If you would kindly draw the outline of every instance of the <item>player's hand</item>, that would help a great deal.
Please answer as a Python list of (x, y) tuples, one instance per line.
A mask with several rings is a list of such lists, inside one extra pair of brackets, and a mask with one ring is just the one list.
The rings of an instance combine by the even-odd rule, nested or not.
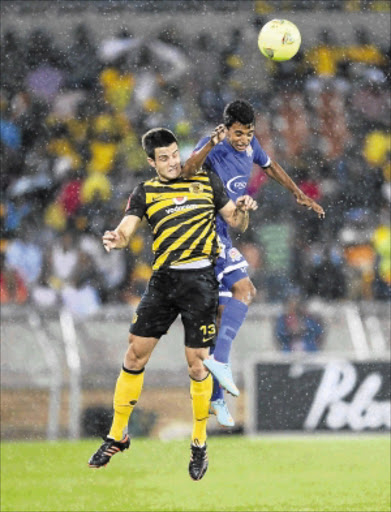
[(105, 231), (105, 232), (102, 238), (104, 249), (109, 253), (112, 249), (116, 249), (117, 248), (117, 244), (120, 240), (120, 237), (118, 233), (114, 231)]
[(244, 212), (251, 210), (255, 210), (258, 208), (258, 204), (256, 202), (252, 197), (248, 195), (244, 195), (239, 197), (236, 202), (236, 207), (240, 210)]
[(211, 134), (211, 141), (213, 145), (214, 146), (225, 139), (227, 130), (224, 124), (221, 124), (215, 128)]
[(297, 203), (303, 206), (305, 206), (309, 208), (307, 209), (311, 209), (317, 213), (319, 218), (321, 219), (325, 218), (325, 213), (323, 209), (320, 205), (310, 198), (304, 194), (300, 194), (302, 195), (296, 196)]

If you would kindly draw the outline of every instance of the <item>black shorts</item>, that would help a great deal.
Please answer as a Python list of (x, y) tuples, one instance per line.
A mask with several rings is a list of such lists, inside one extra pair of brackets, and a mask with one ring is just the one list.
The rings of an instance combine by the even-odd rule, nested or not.
[(199, 269), (183, 270), (176, 270), (170, 269), (157, 271), (152, 275), (147, 288), (136, 310), (133, 321), (130, 327), (130, 332), (138, 336), (159, 338), (166, 333), (176, 318), (180, 313), (185, 332), (185, 346), (193, 348), (201, 348), (213, 345), (216, 337), (216, 319), (218, 303), (218, 284), (213, 267)]

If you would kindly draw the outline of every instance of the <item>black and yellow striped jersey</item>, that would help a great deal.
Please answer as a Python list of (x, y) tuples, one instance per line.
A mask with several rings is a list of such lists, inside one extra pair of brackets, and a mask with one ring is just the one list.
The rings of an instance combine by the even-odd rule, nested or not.
[(153, 237), (152, 249), (154, 253), (153, 270), (181, 265), (207, 259), (214, 263), (219, 251), (215, 222), (217, 212), (228, 203), (229, 199), (220, 178), (214, 173), (201, 172), (191, 178), (185, 179), (181, 177), (167, 182), (162, 182), (157, 177), (139, 184), (130, 197), (126, 211), (126, 215), (135, 215), (141, 218), (145, 216), (152, 229)]

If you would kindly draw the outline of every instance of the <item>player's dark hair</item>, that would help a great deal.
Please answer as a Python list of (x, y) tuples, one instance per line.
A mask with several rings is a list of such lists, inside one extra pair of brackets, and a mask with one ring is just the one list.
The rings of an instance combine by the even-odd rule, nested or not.
[(169, 130), (165, 128), (153, 128), (144, 134), (142, 138), (142, 146), (148, 157), (154, 160), (155, 158), (155, 149), (161, 147), (166, 147), (177, 141), (176, 136)]
[(246, 126), (255, 123), (255, 115), (254, 110), (252, 106), (248, 101), (241, 99), (230, 102), (224, 109), (223, 117), (224, 125), (228, 128), (236, 122)]

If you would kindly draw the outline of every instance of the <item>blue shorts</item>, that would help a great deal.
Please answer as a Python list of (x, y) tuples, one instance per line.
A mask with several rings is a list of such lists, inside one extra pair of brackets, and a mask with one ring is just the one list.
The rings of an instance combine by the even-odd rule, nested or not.
[(219, 282), (219, 305), (225, 305), (232, 296), (231, 290), (233, 285), (241, 279), (248, 277), (248, 263), (240, 252), (229, 243), (227, 241), (223, 242), (219, 240), (221, 251), (216, 263), (215, 270), (216, 277)]

